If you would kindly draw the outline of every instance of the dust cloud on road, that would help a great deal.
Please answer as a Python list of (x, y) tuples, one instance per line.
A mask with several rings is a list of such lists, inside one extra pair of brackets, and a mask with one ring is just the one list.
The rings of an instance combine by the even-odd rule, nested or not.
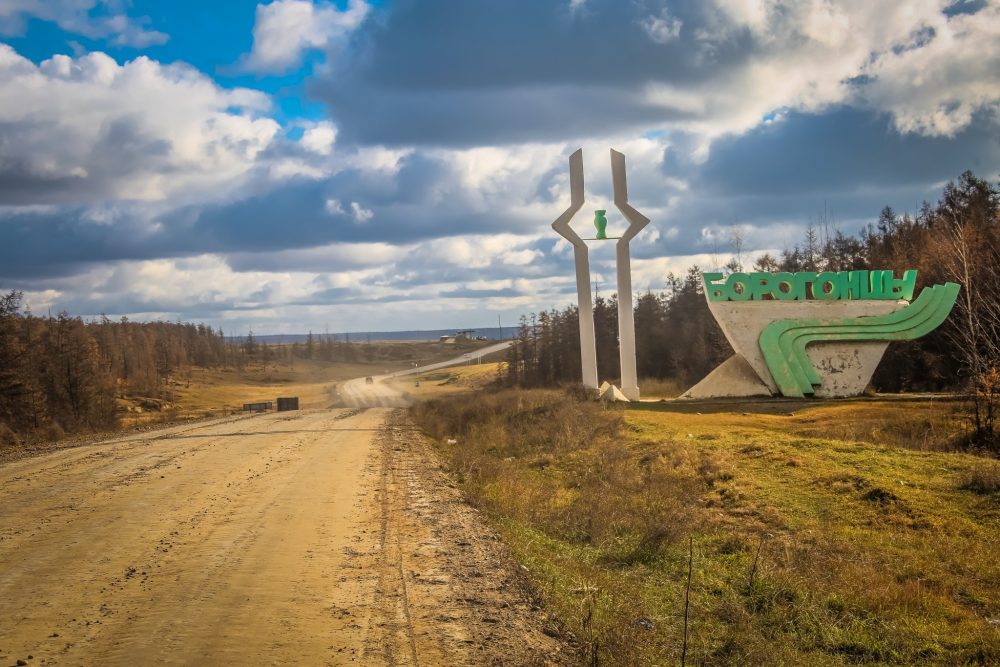
[(496, 540), (444, 476), (425, 442), (399, 410), (355, 408), (275, 414), (184, 426), (13, 462), (0, 468), (0, 662), (39, 664), (362, 664), (389, 665), (560, 664), (569, 657), (538, 608), (533, 607), (519, 577)]
[(509, 348), (511, 343), (507, 341), (488, 346), (449, 360), (402, 371), (372, 377), (370, 382), (366, 382), (366, 378), (357, 378), (341, 384), (338, 388), (338, 399), (341, 404), (350, 407), (404, 407), (410, 404), (410, 398), (385, 381), (406, 376), (469, 363), (480, 362), (484, 356)]

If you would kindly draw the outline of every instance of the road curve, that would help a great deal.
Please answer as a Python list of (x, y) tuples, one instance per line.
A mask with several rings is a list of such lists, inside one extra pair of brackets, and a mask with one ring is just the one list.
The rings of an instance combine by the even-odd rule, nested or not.
[(406, 407), (410, 402), (407, 396), (384, 381), (388, 379), (422, 373), (447, 367), (482, 361), (482, 357), (505, 349), (512, 345), (510, 340), (485, 347), (449, 360), (383, 375), (372, 376), (372, 384), (367, 383), (365, 378), (356, 378), (343, 383), (338, 388), (340, 402), (347, 407), (363, 408), (370, 407)]

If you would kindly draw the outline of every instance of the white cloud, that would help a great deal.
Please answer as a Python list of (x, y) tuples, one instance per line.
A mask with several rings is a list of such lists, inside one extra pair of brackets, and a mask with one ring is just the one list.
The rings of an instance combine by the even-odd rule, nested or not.
[(164, 43), (169, 40), (167, 34), (146, 28), (147, 19), (130, 17), (123, 13), (110, 12), (106, 15), (92, 16), (92, 10), (101, 5), (114, 7), (121, 3), (103, 3), (99, 0), (6, 0), (0, 4), (0, 34), (21, 34), (25, 27), (26, 18), (32, 17), (55, 23), (64, 31), (94, 39), (109, 39), (113, 44), (141, 48)]
[(520, 250), (510, 250), (505, 252), (501, 255), (502, 261), (506, 264), (518, 266), (528, 265), (537, 260), (542, 258), (542, 253), (537, 250), (524, 249)]
[(679, 18), (673, 17), (665, 10), (658, 15), (650, 15), (641, 21), (641, 26), (646, 33), (653, 41), (661, 44), (665, 44), (674, 40), (679, 37), (683, 23)]
[[(143, 262), (112, 262), (55, 286), (40, 279), (36, 301), (85, 315), (107, 303), (133, 313), (208, 319), (288, 330), (316, 329), (328, 317), (332, 330), (480, 324), (484, 309), (530, 311), (572, 301), (573, 271), (564, 270), (573, 250), (548, 228), (568, 200), (567, 155), (579, 145), (560, 141), (456, 149), (367, 146), (341, 148), (332, 122), (303, 122), (300, 140), (285, 139), (268, 113), (269, 98), (257, 91), (221, 89), (213, 80), (183, 65), (164, 65), (142, 58), (121, 65), (100, 52), (73, 58), (58, 56), (37, 66), (0, 44), (0, 123), (16, 129), (2, 135), (1, 160), (44, 182), (85, 183), (72, 202), (95, 203), (82, 216), (89, 230), (155, 230), (163, 207), (222, 200), (255, 189), (281, 188), (281, 179), (332, 179), (308, 192), (325, 194), (310, 206), (358, 223), (349, 232), (388, 229), (406, 211), (432, 235), (445, 228), (453, 236), (403, 244), (385, 234), (383, 242), (332, 243), (318, 247)], [(585, 144), (587, 202), (573, 226), (587, 237), (594, 208), (608, 208), (612, 228), (623, 223), (610, 201), (609, 145), (627, 154), (631, 202), (654, 222), (634, 244), (635, 289), (661, 289), (666, 271), (681, 273), (695, 261), (707, 267), (728, 253), (728, 244), (705, 237), (704, 250), (720, 245), (721, 253), (653, 258), (647, 255), (678, 250), (672, 242), (692, 225), (711, 227), (734, 221), (673, 216), (679, 198), (691, 197), (688, 180), (663, 173), (664, 150), (670, 147), (695, 164), (709, 159), (715, 138), (779, 121), (786, 111), (818, 112), (843, 103), (890, 112), (901, 132), (947, 135), (960, 131), (976, 112), (996, 112), (1000, 91), (1000, 17), (996, 6), (949, 18), (933, 0), (893, 4), (714, 0), (718, 27), (696, 39), (710, 60), (714, 48), (746, 30), (756, 43), (744, 59), (690, 84), (655, 84), (636, 93), (640, 100), (677, 113), (659, 127), (624, 130), (618, 137), (594, 133)], [(278, 71), (298, 63), (306, 49), (329, 47), (358, 26), (368, 8), (358, 1), (341, 11), (331, 4), (281, 0), (259, 7), (254, 49), (246, 62), (263, 71)], [(652, 40), (692, 40), (695, 20), (654, 13), (642, 26)], [(790, 221), (749, 230), (748, 248), (797, 242), (801, 226)], [(517, 297), (430, 299), (466, 280), (468, 289), (517, 289)], [(606, 295), (613, 283), (613, 243), (593, 247), (594, 270)], [(364, 288), (359, 301), (325, 307), (321, 291)], [(131, 142), (141, 139), (140, 160), (125, 162)], [(487, 234), (500, 211), (509, 233)], [(461, 220), (438, 229), (427, 210), (440, 220)], [(108, 132), (118, 126), (128, 129), (122, 141)], [(46, 207), (44, 198), (19, 207)]]
[(370, 220), (374, 217), (373, 211), (362, 206), (357, 202), (352, 201), (350, 205), (352, 214), (356, 222), (360, 223), (364, 223)]
[(434, 152), (444, 163), (453, 169), (452, 190), (461, 190), (463, 198), (473, 210), (485, 211), (512, 204), (511, 194), (517, 193), (515, 201), (523, 201), (522, 195), (527, 197), (541, 176), (554, 165), (563, 160), (564, 146), (560, 144), (528, 144), (498, 147), (482, 147)]
[(272, 162), (268, 165), (267, 173), (273, 179), (278, 181), (296, 178), (303, 178), (313, 180), (319, 180), (329, 175), (329, 171), (322, 166), (316, 165), (300, 159), (293, 159), (279, 159)]
[(707, 57), (741, 31), (749, 30), (762, 47), (737, 66), (721, 75), (684, 88), (661, 84), (650, 85), (645, 94), (649, 101), (668, 108), (697, 113), (699, 118), (686, 124), (688, 130), (700, 132), (710, 138), (729, 133), (740, 133), (759, 125), (770, 112), (784, 108), (817, 113), (830, 106), (844, 103), (865, 106), (892, 114), (899, 131), (949, 136), (967, 126), (977, 109), (996, 113), (1000, 105), (1000, 7), (994, 2), (974, 14), (944, 15), (948, 0), (919, 0), (903, 3), (872, 3), (865, 0), (786, 2), (782, 0), (714, 0), (718, 19), (715, 29), (700, 36)]
[(337, 242), (315, 247), (272, 251), (228, 253), (227, 258), (230, 266), (239, 271), (248, 266), (251, 271), (267, 269), (277, 271), (323, 273), (323, 285), (327, 287), (350, 286), (350, 279), (356, 278), (356, 270), (383, 266), (403, 259), (412, 249), (411, 245), (400, 246), (382, 242), (364, 243)]
[(322, 121), (305, 130), (302, 137), (299, 142), (305, 149), (320, 155), (329, 155), (333, 148), (336, 138), (336, 129), (332, 123), (328, 121)]
[(933, 135), (951, 136), (969, 124), (974, 113), (981, 110), (996, 115), (1000, 112), (1000, 4), (993, 3), (973, 15), (959, 15), (948, 18), (941, 14), (926, 21), (922, 30), (902, 41), (896, 49), (884, 51), (861, 71), (873, 79), (860, 94), (863, 100), (874, 107), (891, 111), (899, 131)]
[(120, 65), (105, 53), (95, 52), (75, 58), (58, 54), (36, 66), (6, 45), (0, 43), (0, 123), (4, 123), (4, 161), (17, 165), (22, 177), (63, 184), (67, 190), (77, 187), (79, 200), (119, 199), (157, 201), (172, 198), (175, 204), (207, 197), (219, 197), (242, 183), (262, 151), (270, 145), (280, 127), (274, 120), (258, 115), (271, 105), (266, 95), (246, 89), (223, 89), (209, 78), (183, 64), (164, 65), (143, 56)]
[(349, 0), (346, 8), (341, 11), (331, 3), (302, 0), (276, 0), (268, 4), (257, 4), (253, 48), (243, 64), (251, 71), (271, 73), (280, 73), (296, 67), (307, 50), (328, 48), (344, 38), (362, 23), (370, 8), (363, 0)]

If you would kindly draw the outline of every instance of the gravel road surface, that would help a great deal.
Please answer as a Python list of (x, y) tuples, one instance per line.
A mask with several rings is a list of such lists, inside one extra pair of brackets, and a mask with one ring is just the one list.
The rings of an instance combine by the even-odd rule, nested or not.
[(271, 414), (176, 427), (27, 458), (0, 466), (0, 664), (206, 664), (397, 665), (564, 664), (570, 652), (552, 636), (559, 634), (532, 600), (516, 566), (441, 470), (432, 449), (395, 405), (390, 388), (361, 379), (353, 400), (357, 407)]

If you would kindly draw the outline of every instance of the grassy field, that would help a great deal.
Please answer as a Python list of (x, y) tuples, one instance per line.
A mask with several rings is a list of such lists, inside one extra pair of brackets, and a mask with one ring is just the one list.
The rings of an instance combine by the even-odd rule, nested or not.
[[(686, 647), (686, 664), (819, 665), (872, 664), (1000, 664), (1000, 462), (948, 449), (960, 429), (950, 402), (916, 397), (819, 403), (781, 402), (703, 405), (643, 404), (634, 409), (607, 409), (559, 391), (507, 391), (452, 395), (414, 407), (414, 417), (436, 443), (463, 490), (494, 524), (528, 572), (547, 608), (579, 642), (582, 663), (632, 665), (679, 664)], [(690, 565), (689, 602), (684, 611)]]
[(459, 366), (436, 370), (425, 373), (405, 376), (388, 380), (389, 384), (414, 400), (423, 400), (446, 397), (450, 395), (467, 393), (471, 390), (477, 390), (493, 382), (498, 376), (497, 362)]

